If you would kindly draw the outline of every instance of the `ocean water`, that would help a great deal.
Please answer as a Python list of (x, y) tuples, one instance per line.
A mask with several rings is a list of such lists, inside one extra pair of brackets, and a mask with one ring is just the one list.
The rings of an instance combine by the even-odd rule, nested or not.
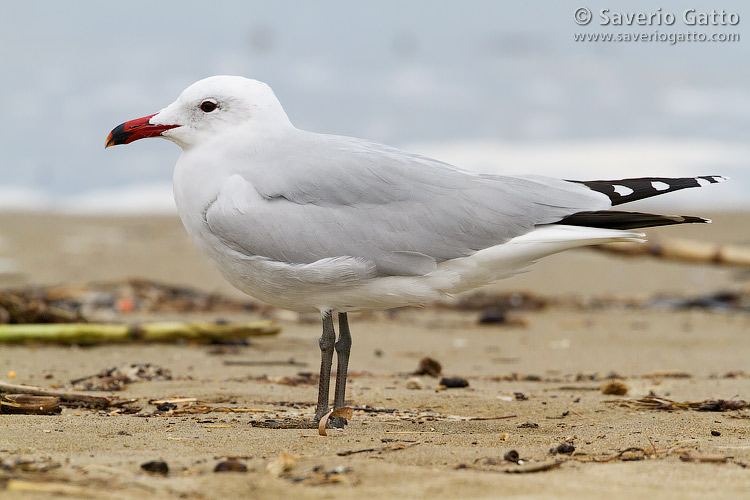
[[(169, 182), (180, 149), (166, 141), (152, 140), (104, 150), (105, 135), (118, 123), (155, 112), (170, 103), (188, 84), (211, 74), (239, 74), (269, 82), (297, 127), (323, 132), (365, 137), (451, 162), (461, 167), (485, 172), (534, 173), (566, 178), (612, 178), (645, 175), (665, 176), (720, 174), (733, 178), (720, 186), (671, 194), (655, 204), (666, 209), (750, 209), (750, 84), (750, 6), (742, 1), (706, 2), (563, 1), (509, 2), (492, 1), (256, 2), (131, 1), (123, 6), (92, 1), (0, 2), (0, 37), (2, 118), (0, 122), (0, 209), (53, 210), (93, 213), (162, 213), (175, 211)], [(740, 18), (736, 25), (686, 26), (680, 21), (671, 25), (600, 26), (599, 11), (619, 12), (674, 13), (679, 19), (686, 9), (732, 12)], [(739, 34), (739, 42), (575, 42), (575, 33), (666, 34), (670, 33)], [(595, 20), (585, 27), (574, 23), (574, 11), (589, 4)]]

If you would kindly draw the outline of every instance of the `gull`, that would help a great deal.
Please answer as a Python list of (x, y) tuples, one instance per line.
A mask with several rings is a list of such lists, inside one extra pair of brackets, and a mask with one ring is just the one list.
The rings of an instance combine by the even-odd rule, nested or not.
[[(476, 288), (525, 270), (540, 258), (576, 247), (619, 241), (643, 241), (644, 234), (633, 229), (674, 224), (711, 222), (704, 218), (608, 210), (617, 205), (686, 188), (705, 186), (726, 180), (720, 176), (673, 178), (652, 177), (615, 180), (572, 181), (538, 176), (515, 176), (473, 173), (439, 161), (367, 140), (308, 132), (294, 127), (269, 85), (239, 76), (213, 76), (192, 84), (174, 102), (155, 114), (126, 122), (114, 128), (105, 141), (107, 147), (150, 137), (163, 137), (183, 148), (172, 177), (178, 213), (188, 234), (226, 279), (238, 289), (262, 301), (294, 311), (321, 313), (323, 328), (319, 343), (322, 358), (315, 422), (328, 414), (330, 377), (334, 351), (338, 354), (333, 409), (343, 407), (351, 339), (347, 313), (425, 304), (436, 299)], [(333, 317), (338, 316), (339, 335), (337, 341)]]

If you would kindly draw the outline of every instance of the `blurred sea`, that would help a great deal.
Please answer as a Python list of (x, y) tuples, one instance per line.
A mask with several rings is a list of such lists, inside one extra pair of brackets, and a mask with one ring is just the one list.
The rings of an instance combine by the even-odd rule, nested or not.
[[(145, 141), (104, 151), (104, 138), (112, 128), (123, 121), (150, 114), (169, 104), (189, 84), (211, 74), (238, 74), (269, 82), (297, 127), (323, 132), (366, 137), (479, 171), (542, 174), (566, 178), (611, 178), (646, 175), (665, 176), (708, 174), (728, 175), (733, 181), (712, 188), (675, 193), (649, 205), (676, 209), (750, 209), (750, 64), (750, 4), (741, 1), (695, 2), (577, 1), (497, 2), (492, 0), (343, 2), (261, 1), (132, 1), (123, 6), (92, 1), (64, 2), (0, 2), (0, 41), (2, 118), (0, 122), (0, 209), (51, 210), (91, 213), (172, 213), (171, 174), (180, 149), (166, 141)], [(737, 26), (599, 26), (596, 20), (585, 28), (574, 23), (573, 12), (588, 3), (592, 11), (652, 12), (658, 8), (678, 15), (688, 8), (737, 12), (741, 20)], [(574, 42), (573, 33), (620, 32), (647, 33), (658, 32), (740, 33), (740, 42), (671, 44), (662, 42), (614, 43)]]

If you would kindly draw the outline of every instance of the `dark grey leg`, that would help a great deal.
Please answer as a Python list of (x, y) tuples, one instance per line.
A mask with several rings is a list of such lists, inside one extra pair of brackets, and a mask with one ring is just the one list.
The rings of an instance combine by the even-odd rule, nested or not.
[(333, 357), (335, 338), (335, 333), (331, 311), (323, 316), (323, 330), (322, 335), (319, 340), (319, 345), (321, 352), (321, 365), (319, 381), (319, 392), (316, 410), (315, 420), (318, 421), (328, 413), (328, 408), (330, 377)]
[(337, 355), (337, 371), (335, 388), (334, 409), (345, 406), (345, 396), (346, 382), (350, 350), (352, 342), (346, 313), (339, 313), (339, 339), (335, 344), (335, 348)]
[[(339, 313), (339, 338), (335, 345), (335, 349), (337, 353), (337, 366), (334, 401), (334, 410), (345, 406), (345, 392), (349, 358), (351, 343), (351, 336), (348, 324), (348, 319), (346, 313)], [(340, 428), (347, 424), (346, 419), (339, 417), (332, 417), (330, 421), (332, 426)]]

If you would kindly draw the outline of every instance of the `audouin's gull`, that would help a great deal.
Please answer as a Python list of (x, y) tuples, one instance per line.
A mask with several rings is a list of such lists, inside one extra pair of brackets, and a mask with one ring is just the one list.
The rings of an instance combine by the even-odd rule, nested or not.
[[(184, 149), (174, 170), (174, 194), (180, 217), (189, 235), (231, 284), (248, 294), (273, 305), (300, 312), (317, 311), (322, 315), (321, 366), (316, 421), (328, 413), (330, 371), (335, 348), (338, 362), (333, 408), (344, 406), (347, 369), (351, 341), (346, 312), (420, 304), (483, 285), (520, 272), (542, 257), (575, 247), (617, 241), (640, 241), (644, 235), (635, 228), (709, 221), (700, 217), (670, 216), (608, 210), (613, 206), (690, 187), (704, 186), (725, 180), (719, 176), (573, 181), (542, 177), (476, 174), (430, 158), (362, 139), (308, 132), (294, 128), (272, 90), (262, 82), (235, 76), (213, 76), (191, 85), (171, 104), (156, 114), (120, 124), (108, 136), (106, 146), (126, 144), (145, 137), (165, 137)], [(336, 342), (333, 314), (338, 313), (339, 337)]]

